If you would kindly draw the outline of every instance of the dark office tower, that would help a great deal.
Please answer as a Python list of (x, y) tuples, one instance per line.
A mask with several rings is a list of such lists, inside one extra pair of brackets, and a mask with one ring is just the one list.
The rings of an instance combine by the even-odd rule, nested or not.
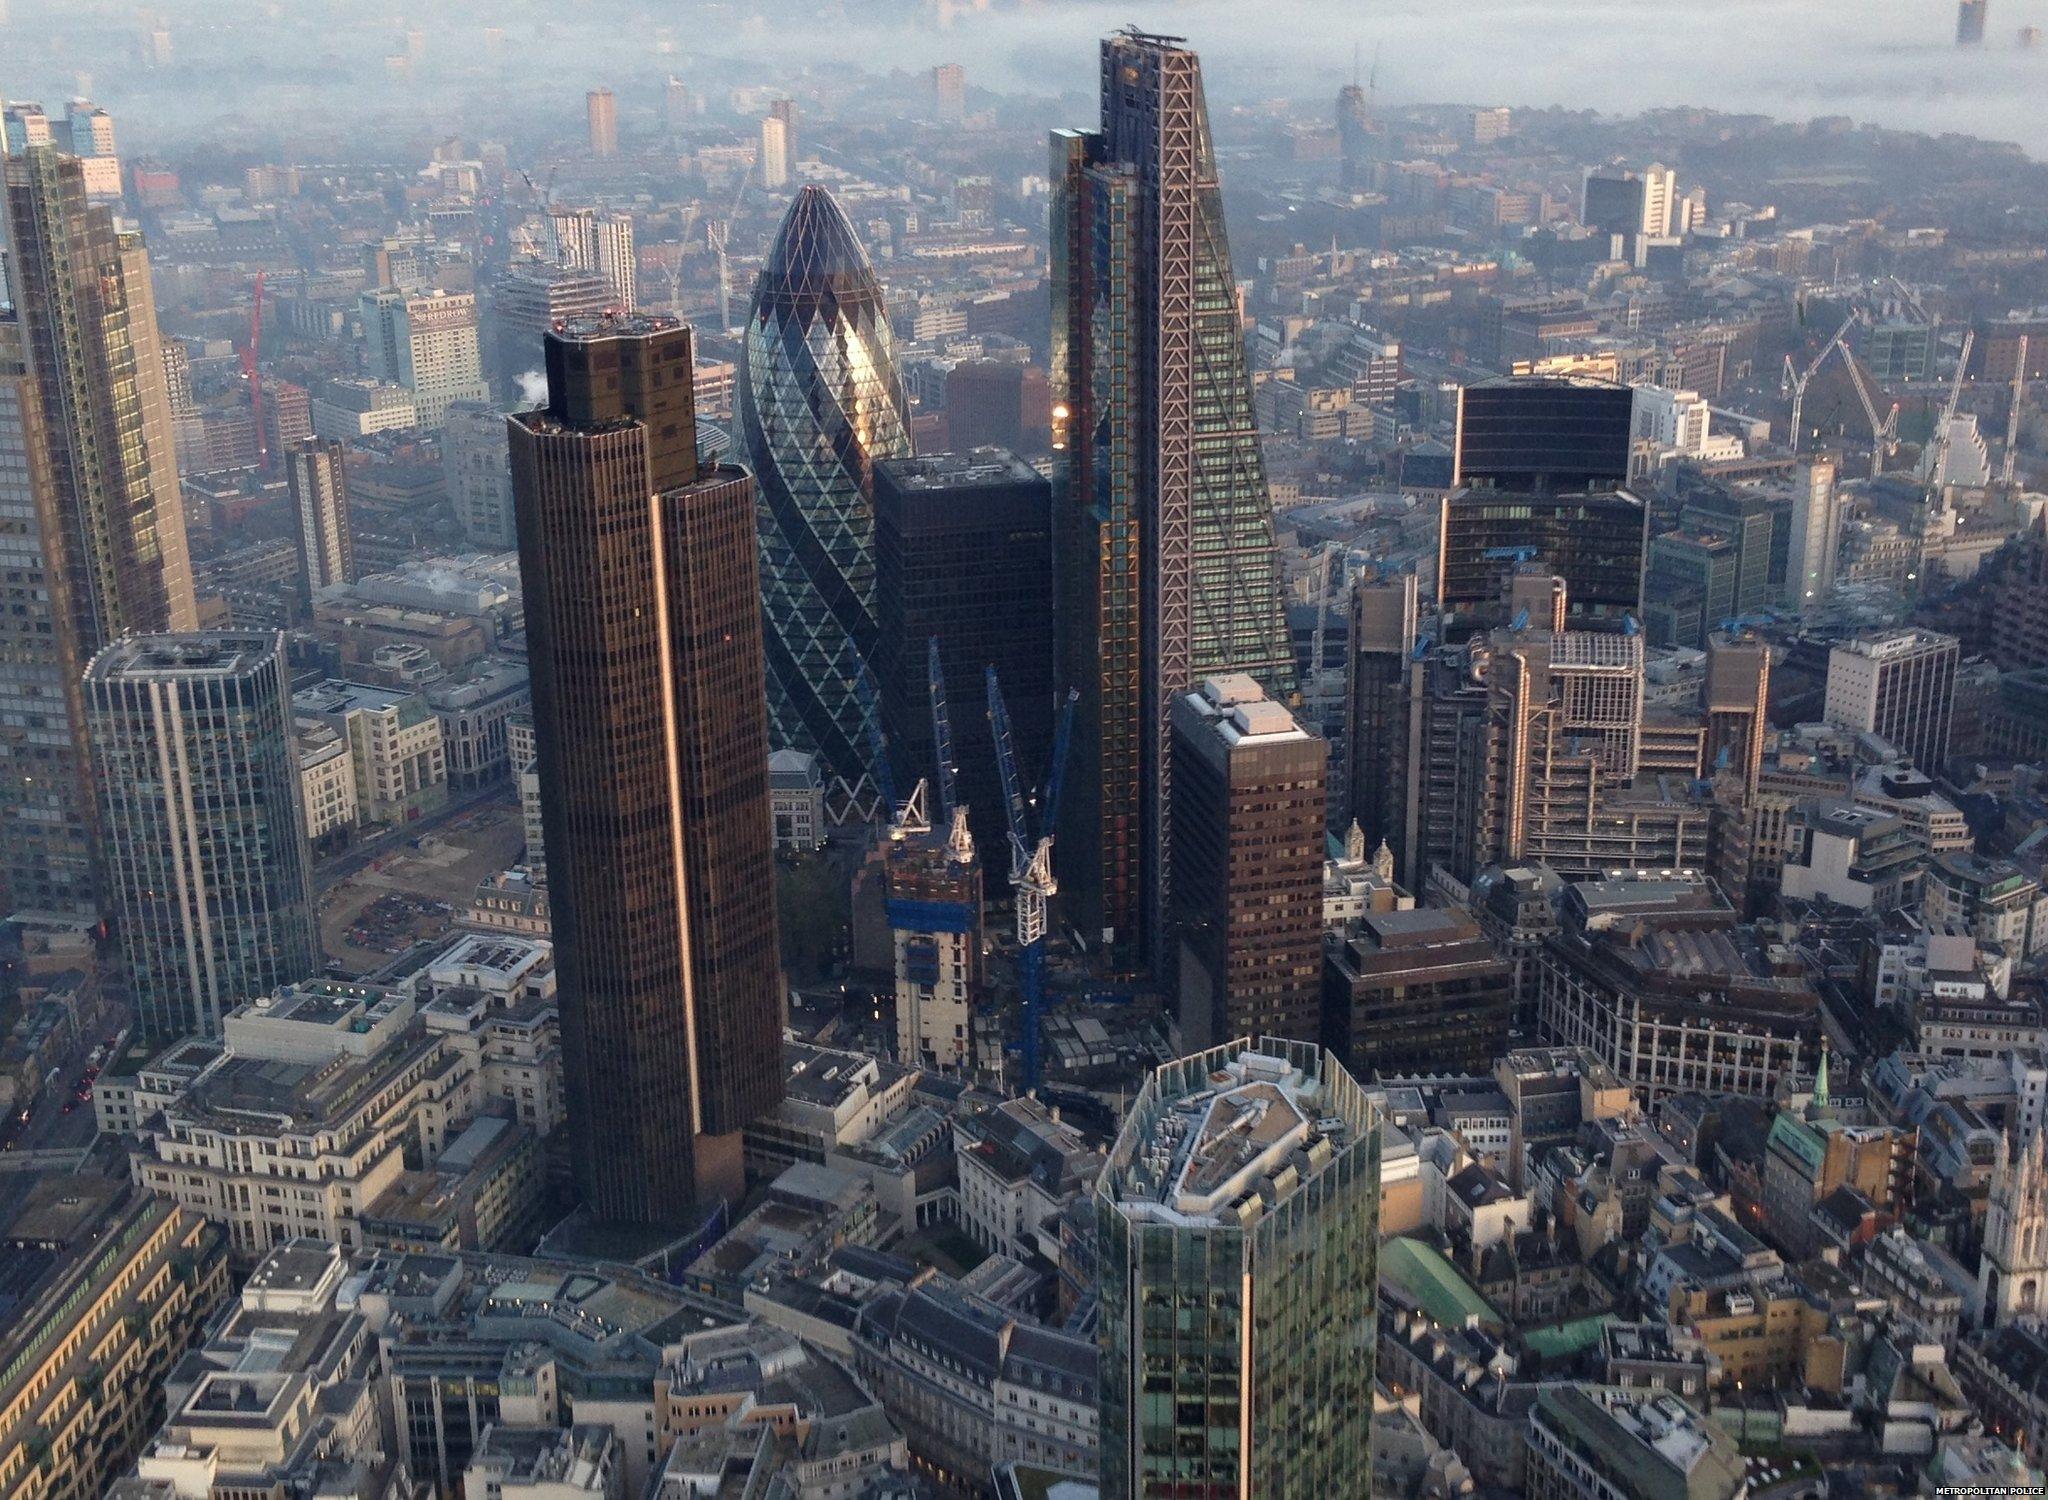
[(196, 622), (167, 391), (147, 259), (139, 237), (118, 231), (108, 208), (91, 203), (80, 163), (43, 144), (4, 159), (4, 239), (11, 248), (12, 309), (0, 308), (0, 601), (0, 787), (0, 911), (41, 910), (96, 914), (101, 904), (94, 871), (95, 804), (79, 678), (94, 652), (124, 633), (193, 628)]
[(1055, 132), (1051, 143), (1054, 445), (1066, 444), (1068, 467), (1055, 525), (1060, 550), (1062, 657), (1081, 692), (1060, 847), (1076, 923), (1118, 971), (1163, 968), (1170, 950), (1166, 939), (1172, 704), (1206, 676), (1245, 671), (1275, 690), (1292, 686), (1292, 651), (1276, 580), (1272, 515), (1254, 415), (1198, 58), (1174, 40), (1126, 30), (1102, 42), (1100, 129)]
[(1761, 770), (1768, 727), (1767, 704), (1770, 675), (1770, 647), (1753, 635), (1734, 636), (1716, 633), (1709, 641), (1704, 703), (1707, 725), (1704, 761), (1709, 776), (1729, 771), (1739, 778), (1746, 797), (1755, 794)]
[(1334, 1056), (1312, 1045), (1267, 1038), (1232, 1042), (1161, 1066), (1137, 1096), (1095, 1186), (1096, 1247), (1100, 1276), (1100, 1492), (1103, 1500), (1330, 1500), (1369, 1493), (1377, 1320), (1376, 1291), (1381, 1133), (1379, 1110)]
[[(947, 439), (954, 449), (963, 451), (983, 447), (996, 447), (1019, 451), (1027, 445), (1026, 419), (1027, 385), (1042, 405), (1044, 398), (1043, 372), (1029, 366), (992, 360), (964, 361), (947, 373), (945, 385)], [(1033, 426), (1044, 428), (1044, 414), (1040, 411)], [(1032, 435), (1042, 445), (1045, 435), (1040, 431)]]
[(104, 649), (89, 663), (84, 684), (102, 811), (102, 847), (129, 989), (142, 1030), (155, 1041), (219, 1032), (223, 1016), (236, 1005), (319, 972), (318, 938), (283, 635), (265, 632), (130, 636)]
[(1981, 45), (1984, 39), (1988, 17), (1988, 0), (1960, 0), (1956, 34), (1957, 46), (1972, 46)]
[(354, 581), (355, 574), (343, 445), (337, 440), (308, 438), (293, 444), (285, 453), (289, 488), (296, 515), (296, 539), (301, 566), (302, 597), (307, 604), (321, 589)]
[(1358, 583), (1351, 600), (1350, 665), (1346, 687), (1346, 733), (1348, 790), (1342, 821), (1358, 823), (1369, 851), (1384, 841), (1392, 847), (1398, 863), (1405, 855), (1403, 812), (1409, 732), (1409, 676), (1418, 634), (1418, 580), (1413, 573)]
[(1327, 747), (1246, 675), (1208, 679), (1174, 705), (1176, 772), (1172, 810), (1172, 918), (1178, 945), (1179, 1011), (1184, 1044), (1198, 1049), (1235, 1035), (1256, 1034), (1311, 1040), (1320, 1036), (1321, 922)]
[(691, 332), (672, 319), (643, 316), (572, 323), (546, 338), (547, 407), (509, 419), (554, 944), (560, 969), (565, 1070), (578, 1169), (592, 1213), (601, 1220), (669, 1224), (691, 1221), (693, 1208), (743, 1190), (740, 1129), (781, 1097), (781, 1021), (753, 483), (740, 467), (701, 465), (696, 450)]
[(1781, 561), (1786, 552), (1777, 533), (1777, 514), (1784, 508), (1781, 501), (1754, 490), (1714, 487), (1688, 500), (1682, 514), (1688, 530), (1721, 532), (1734, 542), (1737, 562), (1732, 613), (1745, 616), (1763, 611), (1777, 600), (1772, 581), (1774, 552)]
[(975, 845), (994, 865), (1008, 845), (1002, 788), (985, 708), (984, 669), (996, 666), (1010, 714), (1021, 773), (1034, 785), (1043, 784), (1050, 750), (1055, 697), (1049, 483), (1007, 451), (986, 448), (970, 452), (881, 460), (875, 466), (875, 539), (878, 636), (872, 662), (885, 734), (901, 792), (936, 773), (929, 689), (928, 642), (939, 640), (960, 801), (968, 807)]
[(1469, 488), (1446, 497), (1441, 506), (1436, 596), (1439, 609), (1449, 612), (1488, 607), (1502, 597), (1503, 584), (1519, 560), (1536, 561), (1563, 579), (1572, 616), (1641, 614), (1649, 512), (1643, 501), (1623, 490), (1542, 493)]
[(1454, 484), (1544, 490), (1560, 490), (1619, 485), (1627, 479), (1633, 416), (1633, 391), (1627, 386), (1578, 376), (1521, 376), (1482, 382), (1460, 390), (1456, 422)]
[(807, 184), (795, 197), (757, 281), (744, 334), (736, 398), (740, 441), (757, 481), (771, 732), (776, 745), (816, 754), (828, 772), (828, 814), (839, 819), (869, 815), (877, 799), (869, 768), (868, 702), (860, 682), (875, 641), (873, 463), (911, 453), (905, 398), (893, 364), (892, 342), (881, 287), (843, 212), (825, 188)]

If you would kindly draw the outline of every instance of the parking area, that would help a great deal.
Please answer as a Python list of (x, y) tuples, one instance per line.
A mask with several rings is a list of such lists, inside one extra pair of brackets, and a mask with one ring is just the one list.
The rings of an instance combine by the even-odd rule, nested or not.
[(479, 808), (405, 844), (333, 886), (319, 900), (323, 949), (339, 975), (357, 976), (373, 972), (412, 944), (433, 939), (449, 930), (466, 911), (478, 882), (517, 860), (524, 839), (517, 807), (493, 805)]

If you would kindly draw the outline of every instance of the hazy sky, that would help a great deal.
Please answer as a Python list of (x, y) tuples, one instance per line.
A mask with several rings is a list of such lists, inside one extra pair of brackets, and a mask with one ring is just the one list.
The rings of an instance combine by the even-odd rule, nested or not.
[[(178, 64), (170, 74), (140, 74), (133, 60), (141, 29), (132, 0), (0, 0), (0, 92), (63, 97), (81, 71), (110, 108), (130, 102), (124, 133), (161, 149), (176, 133), (233, 119), (259, 128), (286, 114), (327, 131), (396, 108), (471, 110), (559, 89), (567, 108), (598, 81), (638, 87), (657, 67), (700, 79), (713, 94), (736, 83), (790, 84), (806, 61), (852, 60), (880, 70), (962, 61), (973, 81), (1040, 96), (1091, 92), (1094, 38), (1127, 21), (1186, 36), (1201, 50), (1216, 99), (1329, 96), (1348, 73), (1353, 46), (1379, 51), (1383, 101), (1561, 104), (1627, 113), (1666, 105), (1696, 105), (1796, 119), (1835, 113), (1906, 128), (2007, 138), (2048, 159), (2048, 46), (2022, 51), (2016, 37), (2022, 25), (2048, 26), (2048, 0), (1992, 0), (1986, 46), (1956, 49), (1954, 0), (1154, 0), (1009, 0), (981, 13), (957, 0), (950, 25), (938, 24), (937, 0), (844, 0), (842, 19), (821, 26), (814, 7), (679, 0), (592, 0), (573, 6), (542, 0), (156, 0), (174, 39)], [(409, 91), (385, 77), (382, 61), (412, 26), (429, 42)], [(506, 30), (503, 90), (483, 88), (474, 70), (485, 24)], [(471, 69), (465, 87), (437, 89), (447, 68)], [(495, 121), (448, 121), (482, 133)], [(657, 25), (674, 50), (656, 53)]]

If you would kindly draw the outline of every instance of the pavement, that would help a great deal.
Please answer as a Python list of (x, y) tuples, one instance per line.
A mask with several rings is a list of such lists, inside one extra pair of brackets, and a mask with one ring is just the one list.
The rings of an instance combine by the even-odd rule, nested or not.
[(431, 822), (426, 819), (404, 826), (402, 839), (382, 843), (368, 858), (352, 859), (357, 868), (325, 886), (317, 902), (323, 951), (341, 974), (359, 975), (375, 971), (414, 943), (433, 940), (453, 928), (466, 913), (480, 881), (516, 862), (524, 843), (523, 825), (517, 803), (486, 797)]
[(315, 890), (324, 892), (356, 875), (376, 861), (404, 848), (412, 841), (443, 828), (477, 808), (499, 803), (518, 811), (517, 789), (501, 782), (454, 800), (412, 822), (393, 826), (365, 837), (341, 852), (315, 864)]

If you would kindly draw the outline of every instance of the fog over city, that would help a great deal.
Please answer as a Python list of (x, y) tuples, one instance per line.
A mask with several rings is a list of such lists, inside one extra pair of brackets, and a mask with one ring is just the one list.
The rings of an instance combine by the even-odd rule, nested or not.
[[(1982, 49), (1955, 50), (1953, 8), (1930, 0), (1723, 0), (1651, 8), (1640, 0), (1370, 0), (1197, 0), (1181, 4), (1076, 1), (993, 8), (887, 0), (831, 6), (600, 3), (576, 8), (531, 3), (383, 6), (343, 0), (161, 4), (148, 13), (175, 38), (175, 62), (152, 73), (134, 67), (144, 24), (131, 5), (14, 0), (5, 6), (3, 83), (11, 94), (90, 92), (123, 112), (128, 139), (158, 150), (195, 131), (232, 139), (279, 127), (374, 136), (424, 124), (498, 130), (497, 116), (568, 123), (584, 87), (656, 80), (671, 69), (744, 81), (830, 74), (849, 66), (883, 73), (963, 61), (981, 86), (1037, 97), (1084, 88), (1096, 37), (1125, 22), (1184, 36), (1202, 50), (1217, 104), (1328, 93), (1349, 72), (1353, 50), (1380, 57), (1379, 92), (1386, 104), (1473, 100), (1622, 112), (1686, 105), (1799, 119), (1836, 114), (1895, 127), (2017, 141), (2037, 157), (2048, 156), (2048, 53), (2020, 46), (2021, 28), (2048, 22), (2048, 0), (1996, 0)], [(395, 80), (384, 65), (411, 31), (425, 44), (408, 80)], [(830, 26), (830, 50), (792, 46)], [(502, 29), (503, 42), (485, 47), (485, 27)]]

